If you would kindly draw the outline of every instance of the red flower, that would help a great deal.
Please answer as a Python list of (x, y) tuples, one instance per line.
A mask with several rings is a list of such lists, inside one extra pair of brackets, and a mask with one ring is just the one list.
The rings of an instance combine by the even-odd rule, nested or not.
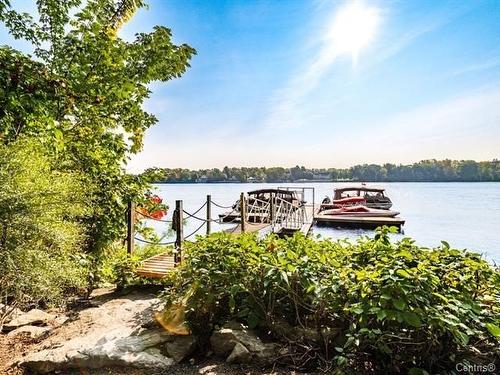
[(158, 204), (162, 203), (162, 197), (161, 199), (158, 195), (154, 195), (151, 197), (151, 201)]
[(157, 219), (161, 219), (166, 215), (166, 211), (164, 210), (158, 210), (153, 212), (149, 215), (153, 218), (159, 220)]

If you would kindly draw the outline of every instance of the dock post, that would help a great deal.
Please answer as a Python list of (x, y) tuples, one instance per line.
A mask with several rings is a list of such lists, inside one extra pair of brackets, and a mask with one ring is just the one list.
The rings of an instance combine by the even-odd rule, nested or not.
[(245, 196), (243, 192), (240, 195), (240, 217), (241, 233), (244, 233), (246, 228), (246, 211)]
[(206, 203), (207, 207), (206, 216), (206, 234), (207, 236), (210, 235), (211, 231), (211, 195), (207, 195), (207, 199)]
[(134, 232), (135, 210), (135, 205), (131, 200), (129, 203), (128, 201), (127, 220), (127, 253), (131, 255), (134, 249), (134, 236), (135, 238)]
[(176, 210), (175, 208), (176, 216), (176, 236), (175, 247), (174, 260), (175, 264), (180, 263), (182, 255), (183, 230), (183, 200), (176, 200)]
[(271, 194), (270, 205), (269, 218), (269, 222), (271, 225), (271, 226), (275, 225), (273, 224), (274, 218), (274, 197), (272, 193)]

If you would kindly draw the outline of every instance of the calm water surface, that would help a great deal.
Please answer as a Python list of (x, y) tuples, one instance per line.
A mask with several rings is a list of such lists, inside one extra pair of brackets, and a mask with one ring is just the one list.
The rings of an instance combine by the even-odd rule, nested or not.
[[(367, 185), (385, 188), (393, 203), (393, 210), (399, 211), (401, 217), (405, 219), (404, 234), (413, 238), (421, 245), (430, 247), (439, 245), (441, 240), (445, 240), (456, 248), (465, 248), (483, 253), (491, 260), (500, 263), (500, 183), (382, 183)], [(250, 184), (156, 184), (157, 192), (169, 206), (169, 218), (173, 211), (176, 199), (182, 199), (186, 211), (193, 212), (205, 202), (207, 194), (211, 194), (213, 201), (222, 205), (229, 206), (237, 200), (240, 193), (267, 187), (290, 186), (315, 187), (315, 200), (317, 204), (327, 195), (331, 197), (334, 193), (332, 188), (353, 185), (346, 183), (269, 184), (265, 183)], [(362, 230), (313, 227), (313, 233), (332, 238), (355, 238), (360, 235), (372, 235), (372, 231)], [(191, 219), (185, 229), (185, 235), (190, 233), (202, 223)], [(225, 210), (217, 207), (212, 207), (212, 215), (214, 219)], [(166, 232), (165, 224), (154, 223), (156, 230), (161, 233)], [(229, 227), (213, 224), (212, 231)], [(198, 215), (205, 218), (206, 212), (203, 208)], [(312, 203), (312, 193), (306, 199)]]

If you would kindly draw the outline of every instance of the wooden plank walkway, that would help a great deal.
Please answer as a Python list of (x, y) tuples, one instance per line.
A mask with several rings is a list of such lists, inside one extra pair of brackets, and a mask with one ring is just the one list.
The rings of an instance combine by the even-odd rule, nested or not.
[(175, 264), (173, 255), (169, 252), (165, 252), (144, 260), (139, 268), (135, 271), (137, 275), (145, 277), (154, 278), (163, 278), (169, 270), (173, 270), (175, 268)]
[(391, 226), (396, 226), (399, 230), (403, 224), (404, 226), (405, 220), (398, 217), (368, 217), (346, 216), (339, 216), (329, 215), (315, 214), (315, 222), (321, 225), (340, 226), (362, 228), (374, 228), (379, 227), (384, 225)]
[(312, 205), (312, 204), (305, 207), (306, 211), (306, 215), (307, 219), (300, 230), (303, 234), (307, 236), (310, 233), (311, 229), (315, 222), (315, 217), (319, 211), (320, 207), (320, 205)]
[[(263, 230), (270, 226), (270, 224), (268, 223), (247, 223), (249, 222), (245, 223), (245, 232), (255, 232)], [(224, 230), (224, 232), (232, 234), (240, 234), (241, 232), (241, 224), (239, 224), (234, 227), (230, 228)]]

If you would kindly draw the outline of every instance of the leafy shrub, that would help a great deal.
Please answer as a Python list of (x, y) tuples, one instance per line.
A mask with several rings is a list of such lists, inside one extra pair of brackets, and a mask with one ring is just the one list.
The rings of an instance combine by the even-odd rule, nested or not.
[(301, 235), (283, 239), (272, 236), (261, 240), (252, 235), (231, 236), (226, 234), (215, 234), (187, 246), (182, 266), (170, 276), (173, 286), (166, 291), (167, 306), (185, 305), (187, 322), (194, 333), (208, 336), (214, 327), (235, 318), (245, 322), (251, 327), (268, 332), (288, 346), (290, 353), (285, 360), (301, 367), (347, 370), (357, 373), (424, 373), (422, 369), (434, 373), (445, 372), (460, 361), (492, 361), (498, 358), (498, 332), (500, 305), (500, 273), (476, 253), (451, 249), (447, 243), (433, 249), (419, 247), (409, 237), (393, 243), (388, 240), (388, 228), (382, 228), (374, 238), (363, 237), (356, 242), (309, 239)]
[(40, 147), (32, 142), (19, 141), (8, 145), (0, 145), (0, 292), (2, 299), (20, 304), (37, 303), (59, 303), (65, 301), (68, 292), (77, 292), (86, 286), (86, 271), (79, 248), (83, 246), (85, 240), (78, 219), (84, 212), (82, 201), (83, 191), (78, 174), (56, 172), (52, 167), (50, 159), (43, 154)]

